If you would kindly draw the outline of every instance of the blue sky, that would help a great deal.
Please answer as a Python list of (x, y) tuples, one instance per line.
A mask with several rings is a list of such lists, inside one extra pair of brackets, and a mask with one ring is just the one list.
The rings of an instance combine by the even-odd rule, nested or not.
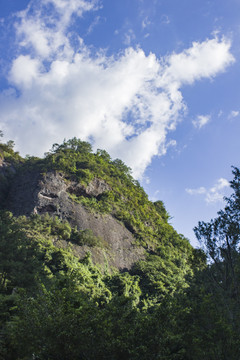
[(197, 245), (192, 229), (201, 220), (209, 221), (223, 205), (222, 197), (229, 194), (229, 181), (231, 177), (231, 165), (239, 166), (240, 102), (240, 0), (223, 1), (189, 0), (40, 0), (36, 1), (18, 0), (0, 0), (0, 125), (6, 140), (13, 139), (21, 154), (42, 155), (56, 142), (76, 136), (84, 140), (91, 141), (94, 149), (101, 148), (107, 150), (113, 158), (122, 158), (133, 170), (133, 175), (138, 178), (152, 200), (163, 200), (172, 218), (171, 222), (177, 231), (189, 238), (192, 244)]

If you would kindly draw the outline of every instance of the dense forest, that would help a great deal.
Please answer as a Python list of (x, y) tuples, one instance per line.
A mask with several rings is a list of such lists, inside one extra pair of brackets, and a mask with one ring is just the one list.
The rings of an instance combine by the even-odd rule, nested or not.
[[(219, 212), (217, 217), (207, 223), (200, 221), (194, 230), (202, 249), (194, 249), (186, 238), (175, 231), (169, 222), (169, 215), (161, 201), (151, 202), (139, 183), (133, 179), (130, 169), (119, 159), (113, 160), (105, 150), (97, 150), (94, 154), (89, 143), (74, 138), (60, 145), (55, 143), (51, 150), (42, 158), (27, 156), (23, 158), (14, 150), (14, 142), (0, 143), (0, 359), (5, 360), (126, 360), (240, 360), (240, 254), (239, 250), (240, 232), (240, 169), (233, 167), (232, 195), (225, 199), (225, 208)], [(109, 259), (117, 256), (104, 238), (97, 235), (92, 228), (82, 229), (61, 213), (59, 208), (48, 207), (42, 212), (36, 211), (29, 214), (17, 214), (11, 209), (10, 202), (11, 193), (23, 175), (36, 174), (60, 174), (67, 189), (69, 202), (84, 209), (93, 217), (98, 217), (102, 220), (111, 218), (132, 235), (134, 249), (139, 249), (141, 255), (130, 267), (122, 268), (110, 264)], [(104, 190), (95, 194), (91, 187), (98, 180)], [(95, 254), (105, 255), (105, 261), (96, 262)], [(85, 249), (80, 256), (76, 249)]]

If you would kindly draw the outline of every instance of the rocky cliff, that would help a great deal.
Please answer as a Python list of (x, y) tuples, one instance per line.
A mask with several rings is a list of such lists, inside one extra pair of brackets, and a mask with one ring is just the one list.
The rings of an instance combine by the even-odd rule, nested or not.
[[(103, 180), (95, 178), (86, 186), (84, 186), (75, 181), (67, 181), (62, 172), (54, 171), (50, 171), (44, 174), (38, 171), (23, 172), (15, 173), (11, 167), (10, 173), (15, 174), (11, 179), (6, 200), (6, 208), (12, 212), (15, 216), (37, 214), (44, 215), (46, 212), (52, 216), (56, 216), (63, 220), (67, 220), (71, 226), (81, 230), (91, 229), (94, 235), (101, 239), (103, 246), (91, 248), (85, 245), (83, 246), (73, 245), (74, 251), (79, 257), (83, 257), (87, 251), (91, 251), (94, 263), (107, 264), (111, 267), (117, 268), (122, 270), (131, 268), (134, 263), (144, 257), (145, 250), (135, 244), (135, 239), (132, 234), (121, 222), (117, 220), (110, 214), (100, 214), (89, 210), (83, 205), (72, 200), (70, 194), (83, 195), (87, 197), (97, 197), (110, 189), (110, 186)], [(1, 171), (4, 176), (10, 172), (6, 170), (10, 164), (2, 163)], [(67, 242), (63, 240), (55, 244), (63, 247), (67, 246)]]
[[(188, 241), (178, 234), (168, 222), (168, 214), (162, 202), (151, 202), (141, 185), (131, 176), (131, 170), (119, 159), (112, 160), (105, 150), (99, 150), (95, 153), (92, 152), (91, 145), (78, 139), (74, 138), (59, 145), (55, 143), (51, 150), (43, 159), (32, 157), (22, 158), (7, 144), (0, 144), (0, 208), (12, 212), (15, 217), (24, 216), (42, 216), (42, 222), (45, 215), (58, 219), (64, 227), (70, 229), (68, 235), (54, 234), (54, 245), (61, 248), (72, 247), (75, 254), (81, 258), (85, 256), (86, 252), (90, 251), (94, 263), (106, 267), (127, 270), (131, 269), (142, 259), (148, 259), (152, 256), (157, 256), (158, 261), (163, 258), (163, 265), (170, 257), (177, 269), (179, 265), (184, 265), (185, 253), (191, 254), (191, 247)], [(89, 241), (80, 237), (84, 231), (94, 237)]]

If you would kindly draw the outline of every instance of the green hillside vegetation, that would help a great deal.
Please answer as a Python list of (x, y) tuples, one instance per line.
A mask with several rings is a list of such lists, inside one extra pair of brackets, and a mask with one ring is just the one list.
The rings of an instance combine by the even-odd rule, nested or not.
[[(75, 180), (86, 186), (95, 178), (103, 179), (110, 186), (110, 190), (102, 194), (97, 198), (71, 194), (74, 201), (79, 202), (94, 211), (113, 214), (118, 220), (122, 221), (129, 230), (134, 234), (141, 244), (147, 248), (151, 247), (155, 248), (158, 245), (160, 236), (163, 242), (169, 243), (168, 237), (172, 237), (172, 241), (178, 241), (176, 234), (171, 227), (167, 225), (168, 215), (161, 201), (154, 203), (150, 202), (145, 192), (138, 182), (131, 175), (131, 170), (119, 159), (112, 160), (107, 152), (103, 150), (99, 150), (94, 154), (89, 143), (74, 138), (68, 141), (65, 141), (62, 145), (54, 144), (52, 149), (43, 160), (39, 160), (32, 158), (25, 162), (25, 167), (34, 166), (38, 165), (42, 171), (53, 170), (63, 171), (67, 181), (68, 179)], [(161, 234), (163, 226), (167, 226), (169, 234), (164, 237), (167, 232), (165, 230)]]
[[(240, 356), (240, 296), (239, 292), (240, 266), (239, 244), (240, 236), (240, 170), (233, 168), (234, 179), (231, 183), (233, 194), (226, 202), (226, 208), (218, 213), (218, 218), (207, 223), (200, 222), (194, 231), (202, 244), (202, 250), (192, 248), (187, 239), (177, 233), (168, 222), (169, 215), (161, 201), (152, 203), (138, 182), (133, 179), (130, 169), (120, 160), (112, 160), (106, 151), (100, 150), (93, 154), (90, 144), (74, 138), (60, 145), (55, 144), (50, 152), (42, 159), (28, 156), (23, 159), (13, 149), (13, 143), (0, 144), (0, 158), (14, 167), (14, 171), (9, 168), (0, 179), (1, 204), (0, 223), (0, 360), (28, 360), (32, 359), (49, 360), (147, 360), (151, 359), (170, 360), (238, 360)], [(90, 250), (82, 260), (74, 255), (73, 246), (103, 247), (105, 242), (93, 235), (92, 230), (80, 230), (71, 227), (69, 223), (47, 214), (15, 217), (4, 206), (8, 185), (15, 172), (28, 172), (36, 168), (43, 173), (54, 170), (63, 173), (66, 182), (75, 181), (87, 187), (94, 178), (102, 179), (110, 189), (97, 197), (75, 194), (68, 194), (74, 201), (79, 202), (92, 211), (110, 214), (120, 221), (130, 230), (139, 246), (143, 246), (146, 252), (146, 258), (137, 262), (129, 271), (122, 272), (93, 264)], [(59, 245), (63, 240), (68, 244), (64, 247)]]

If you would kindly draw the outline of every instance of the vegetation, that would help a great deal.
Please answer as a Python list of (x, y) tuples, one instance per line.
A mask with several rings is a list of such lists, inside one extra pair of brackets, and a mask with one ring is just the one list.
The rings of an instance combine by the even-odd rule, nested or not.
[[(0, 159), (3, 158), (7, 161), (9, 160), (11, 163), (16, 165), (18, 163), (23, 161), (23, 159), (19, 154), (19, 153), (14, 151), (14, 142), (11, 140), (5, 144), (0, 142)], [(2, 132), (0, 132), (0, 139), (3, 135)]]
[[(208, 223), (200, 222), (194, 231), (202, 244), (202, 249), (193, 249), (184, 237), (176, 233), (168, 222), (169, 216), (162, 202), (151, 203), (141, 186), (132, 177), (129, 168), (120, 160), (112, 160), (105, 151), (99, 150), (93, 155), (89, 144), (73, 138), (61, 145), (55, 144), (44, 159), (29, 157), (23, 159), (7, 144), (0, 144), (2, 157), (20, 171), (29, 171), (34, 167), (43, 172), (50, 170), (62, 171), (66, 181), (76, 181), (86, 188), (94, 178), (102, 179), (110, 189), (98, 196), (86, 196), (75, 194), (75, 200), (98, 212), (110, 213), (125, 224), (148, 254), (145, 260), (138, 261), (129, 272), (103, 272), (92, 263), (90, 251), (83, 259), (76, 258), (72, 250), (73, 245), (105, 246), (90, 230), (82, 231), (71, 227), (68, 222), (64, 222), (47, 214), (43, 216), (16, 217), (3, 208), (0, 212), (0, 359), (5, 360), (65, 360), (69, 359), (78, 360), (147, 360), (151, 359), (170, 360), (238, 360), (240, 356), (240, 308), (239, 304), (240, 258), (239, 248), (240, 234), (240, 170), (233, 167), (232, 194), (227, 200), (225, 208), (218, 213), (218, 217)], [(65, 242), (64, 248), (58, 245)], [(5, 179), (9, 180), (8, 175), (4, 175)]]

